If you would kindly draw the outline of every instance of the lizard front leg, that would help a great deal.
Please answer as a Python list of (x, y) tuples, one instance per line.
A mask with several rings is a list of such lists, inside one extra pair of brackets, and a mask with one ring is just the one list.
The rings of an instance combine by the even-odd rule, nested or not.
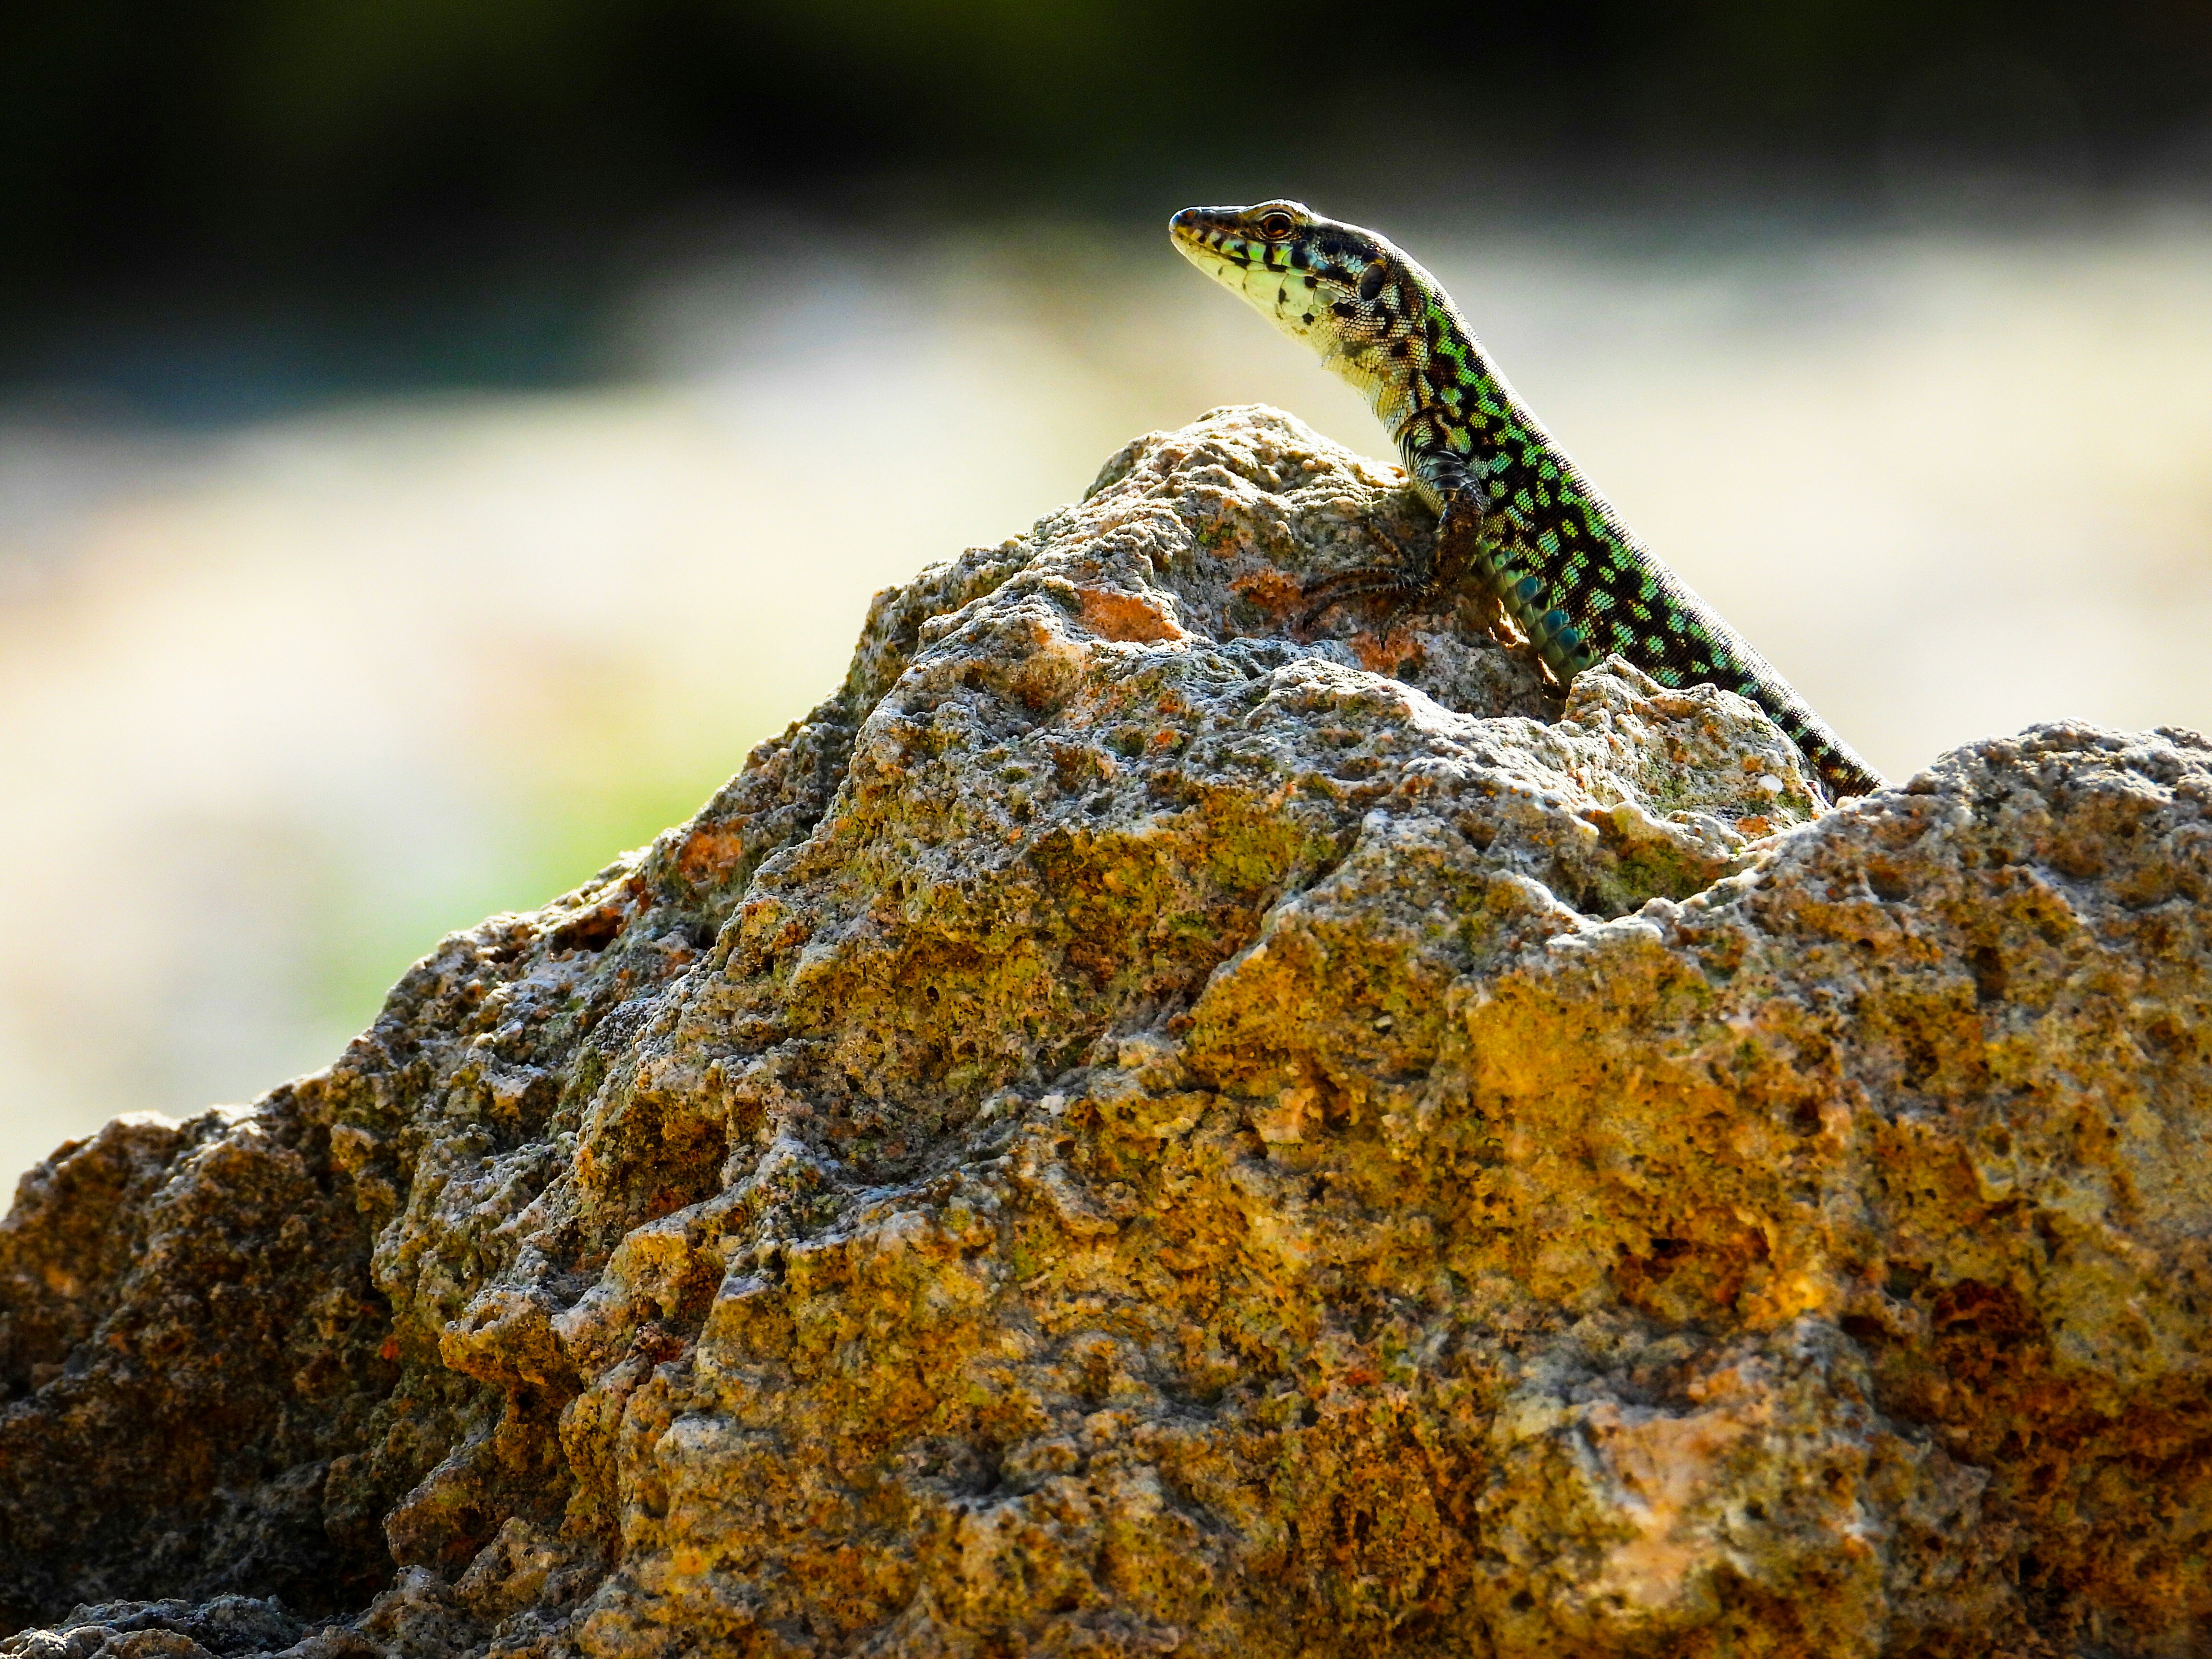
[(1470, 483), (1440, 492), (1443, 504), (1437, 532), (1432, 580), (1439, 591), (1457, 588), (1471, 576), (1480, 575), (1487, 586), (1493, 584), (1492, 571), (1500, 550), (1500, 524), (1488, 511), (1482, 490)]
[(1407, 555), (1389, 536), (1371, 525), (1369, 531), (1392, 556), (1392, 562), (1367, 564), (1337, 572), (1305, 582), (1300, 589), (1300, 610), (1293, 625), (1300, 633), (1310, 628), (1328, 608), (1343, 601), (1371, 594), (1389, 595), (1393, 602), (1382, 631), (1386, 635), (1405, 613), (1435, 592), (1435, 561)]
[(1362, 565), (1307, 582), (1301, 590), (1302, 606), (1296, 625), (1303, 632), (1334, 603), (1370, 594), (1386, 594), (1393, 600), (1382, 629), (1384, 637), (1407, 615), (1434, 600), (1455, 594), (1470, 574), (1483, 570), (1492, 543), (1492, 522), (1483, 508), (1481, 492), (1462, 467), (1455, 464), (1436, 477), (1426, 465), (1414, 474), (1425, 495), (1442, 502), (1433, 551), (1426, 557), (1408, 555), (1376, 526), (1369, 528), (1392, 556), (1393, 562)]

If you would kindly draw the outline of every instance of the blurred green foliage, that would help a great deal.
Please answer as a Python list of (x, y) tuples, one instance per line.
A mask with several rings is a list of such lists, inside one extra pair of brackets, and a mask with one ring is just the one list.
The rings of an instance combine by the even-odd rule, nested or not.
[(2212, 111), (2212, 0), (1589, 0), (1374, 7), (1317, 0), (72, 0), (10, 8), (0, 32), (0, 269), (22, 279), (106, 268), (149, 252), (212, 251), (259, 258), (550, 214), (630, 213), (715, 191), (754, 198), (890, 176), (937, 198), (1051, 193), (1111, 200), (1116, 185), (1295, 155), (1308, 173), (1334, 155), (1376, 161), (1666, 145), (1845, 159), (1869, 155), (1901, 95), (1992, 62), (2044, 76), (2090, 141), (2121, 149), (2159, 143)]

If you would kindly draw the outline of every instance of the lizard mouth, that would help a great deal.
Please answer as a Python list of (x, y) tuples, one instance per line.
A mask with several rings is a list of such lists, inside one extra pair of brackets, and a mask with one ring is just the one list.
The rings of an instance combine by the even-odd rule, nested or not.
[(1217, 210), (1193, 208), (1176, 212), (1170, 220), (1170, 235), (1180, 252), (1203, 269), (1227, 277), (1231, 271), (1259, 268), (1265, 263), (1254, 238), (1224, 222)]
[(1214, 228), (1210, 222), (1212, 216), (1206, 209), (1188, 208), (1174, 213), (1168, 222), (1170, 234), (1179, 241), (1192, 241), (1204, 239)]
[(1189, 207), (1173, 215), (1168, 223), (1172, 240), (1188, 251), (1206, 251), (1218, 257), (1249, 258), (1249, 251), (1255, 245), (1255, 239), (1234, 221), (1237, 216), (1234, 210)]
[(1170, 221), (1170, 237), (1178, 252), (1205, 275), (1233, 293), (1291, 337), (1310, 340), (1322, 307), (1298, 273), (1271, 261), (1267, 255), (1279, 246), (1255, 237), (1245, 224), (1246, 210), (1194, 208), (1176, 214)]

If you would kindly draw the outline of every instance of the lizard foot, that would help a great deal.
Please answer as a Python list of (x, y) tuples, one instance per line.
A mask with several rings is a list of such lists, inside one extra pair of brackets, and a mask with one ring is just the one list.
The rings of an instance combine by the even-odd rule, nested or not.
[(1305, 634), (1328, 608), (1342, 601), (1370, 594), (1389, 594), (1395, 599), (1386, 617), (1381, 632), (1385, 641), (1399, 622), (1437, 591), (1430, 569), (1406, 557), (1395, 542), (1382, 532), (1370, 526), (1370, 531), (1393, 556), (1392, 563), (1360, 566), (1309, 581), (1301, 589), (1302, 607), (1292, 624), (1296, 633)]
[(1301, 634), (1310, 629), (1326, 611), (1340, 602), (1372, 594), (1389, 594), (1395, 599), (1382, 630), (1386, 636), (1402, 617), (1428, 595), (1428, 584), (1399, 567), (1371, 566), (1340, 572), (1304, 585), (1301, 592), (1302, 606), (1294, 621), (1294, 629)]

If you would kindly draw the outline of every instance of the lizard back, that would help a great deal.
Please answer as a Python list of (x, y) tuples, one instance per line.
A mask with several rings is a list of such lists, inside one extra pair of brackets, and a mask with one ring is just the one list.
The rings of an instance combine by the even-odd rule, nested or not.
[[(1296, 202), (1274, 201), (1251, 207), (1184, 210), (1170, 222), (1174, 241), (1187, 258), (1321, 355), (1326, 365), (1361, 391), (1395, 441), (1415, 487), (1446, 524), (1469, 526), (1472, 562), (1562, 681), (1614, 653), (1668, 686), (1714, 684), (1753, 700), (1792, 738), (1832, 794), (1862, 794), (1881, 787), (1881, 780), (1750, 645), (1634, 535), (1512, 391), (1435, 277), (1379, 234), (1322, 218)], [(1456, 573), (1434, 569), (1397, 581), (1397, 588), (1437, 589)]]

